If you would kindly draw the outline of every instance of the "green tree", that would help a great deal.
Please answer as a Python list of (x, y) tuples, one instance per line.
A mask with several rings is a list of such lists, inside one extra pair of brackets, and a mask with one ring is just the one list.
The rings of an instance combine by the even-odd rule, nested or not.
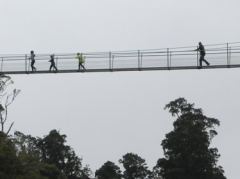
[(65, 144), (66, 142), (66, 135), (61, 135), (58, 131), (54, 130), (51, 130), (49, 134), (42, 139), (38, 138), (38, 146), (41, 152), (41, 157), (44, 163), (55, 165), (62, 173), (66, 175), (68, 179), (78, 179), (87, 178), (90, 174), (90, 170), (87, 166), (83, 167), (82, 164), (82, 159), (77, 156), (74, 151), (71, 147)]
[(122, 177), (121, 171), (119, 167), (112, 162), (108, 161), (107, 162), (102, 165), (104, 166), (101, 166), (97, 171), (96, 169), (95, 176), (99, 179), (121, 179)]
[(124, 178), (127, 179), (145, 179), (150, 178), (151, 174), (151, 172), (149, 171), (144, 159), (143, 159), (139, 156), (136, 154), (130, 153), (128, 153), (124, 155), (122, 159), (119, 160), (120, 163), (124, 165), (123, 166), (125, 170), (123, 174)]
[(0, 178), (5, 179), (15, 179), (17, 176), (21, 171), (21, 166), (20, 162), (17, 157), (15, 147), (12, 141), (8, 138), (6, 134), (2, 132), (0, 132)]
[(16, 132), (13, 139), (17, 150), (18, 157), (21, 162), (22, 166), (23, 178), (19, 177), (18, 179), (88, 179), (91, 173), (91, 172), (88, 166), (82, 167), (81, 159), (77, 156), (70, 146), (65, 144), (66, 140), (66, 135), (61, 135), (57, 130), (52, 130), (49, 134), (43, 138), (36, 138), (29, 135), (25, 135), (20, 132)]
[(219, 120), (212, 118), (203, 115), (202, 109), (194, 108), (194, 104), (189, 104), (184, 98), (180, 98), (173, 101), (166, 105), (165, 109), (168, 109), (172, 115), (177, 117), (173, 124), (174, 128), (170, 133), (166, 134), (166, 138), (162, 141), (162, 145), (164, 152), (165, 158), (159, 159), (156, 166), (154, 170), (158, 172), (158, 176), (160, 176), (164, 179), (225, 179), (224, 172), (221, 166), (217, 166), (217, 161), (220, 156), (218, 152), (217, 148), (211, 148), (210, 145), (212, 139), (217, 133), (214, 126), (219, 126), (220, 124)]
[(52, 164), (48, 164), (43, 162), (41, 158), (41, 152), (37, 145), (38, 145), (38, 138), (33, 137), (30, 135), (25, 135), (22, 133), (18, 131), (14, 133), (13, 139), (15, 146), (17, 150), (17, 155), (22, 167), (22, 175), (17, 178), (18, 179), (66, 179), (59, 169), (54, 165)]

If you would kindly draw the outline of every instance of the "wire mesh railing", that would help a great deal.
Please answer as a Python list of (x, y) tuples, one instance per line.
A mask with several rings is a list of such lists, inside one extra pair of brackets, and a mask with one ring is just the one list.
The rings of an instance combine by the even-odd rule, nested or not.
[[(136, 50), (124, 51), (98, 52), (88, 53), (81, 52), (85, 58), (84, 65), (87, 71), (113, 71), (143, 70), (170, 69), (181, 69), (198, 68), (200, 55), (197, 50), (196, 52), (197, 46), (191, 46), (187, 47), (183, 47), (159, 49)], [(221, 44), (205, 45), (206, 54), (205, 58), (211, 64), (205, 68), (217, 68), (236, 67), (240, 67), (240, 42), (235, 43), (227, 43)], [(18, 55), (0, 55), (0, 69), (1, 73), (33, 73), (31, 67), (31, 61), (30, 54), (22, 54)], [(78, 60), (75, 53), (71, 53), (67, 54), (54, 54), (55, 58), (55, 64), (58, 70), (57, 72), (75, 72), (79, 71)], [(35, 66), (37, 70), (34, 73), (40, 72), (45, 73), (49, 72), (50, 63), (49, 62), (51, 54), (36, 54), (35, 59)]]

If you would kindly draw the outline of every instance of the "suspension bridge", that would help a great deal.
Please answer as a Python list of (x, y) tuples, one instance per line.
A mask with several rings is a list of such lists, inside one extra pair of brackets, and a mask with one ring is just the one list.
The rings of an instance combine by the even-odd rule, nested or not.
[[(86, 70), (78, 70), (78, 59), (76, 59), (76, 53), (55, 54), (55, 64), (59, 71), (55, 72), (49, 70), (50, 64), (49, 62), (51, 54), (36, 54), (35, 59), (35, 66), (37, 70), (34, 72), (31, 71), (31, 65), (30, 54), (0, 55), (0, 74), (27, 74), (50, 73), (66, 73), (89, 72), (102, 72), (125, 71), (139, 71), (162, 70), (170, 70), (199, 69), (199, 52), (194, 50), (198, 47), (196, 46), (189, 46), (187, 47), (166, 48), (158, 49), (137, 50), (121, 51), (99, 52), (81, 52), (85, 58), (84, 67), (85, 65)], [(206, 54), (205, 59), (211, 63), (208, 67), (203, 65), (202, 69), (229, 68), (236, 68), (240, 67), (240, 42), (236, 42), (234, 43), (229, 43), (205, 45)]]

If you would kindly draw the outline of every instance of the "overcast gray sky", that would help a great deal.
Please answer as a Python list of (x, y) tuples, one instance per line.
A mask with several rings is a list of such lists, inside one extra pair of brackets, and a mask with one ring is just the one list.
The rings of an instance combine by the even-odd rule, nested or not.
[[(178, 97), (184, 97), (203, 109), (206, 115), (218, 118), (221, 122), (221, 126), (218, 130), (219, 134), (214, 141), (214, 146), (218, 147), (221, 156), (219, 164), (224, 167), (227, 178), (238, 179), (240, 158), (238, 154), (240, 147), (238, 140), (240, 133), (238, 129), (239, 123), (239, 111), (240, 69), (223, 69), (218, 70), (163, 71), (151, 72), (126, 72), (112, 73), (56, 74), (34, 75), (12, 75), (16, 87), (23, 90), (10, 109), (9, 120), (15, 121), (14, 129), (36, 136), (41, 136), (56, 128), (67, 135), (68, 142), (93, 170), (99, 168), (105, 161), (110, 160), (117, 163), (121, 156), (128, 152), (134, 152), (146, 159), (149, 166), (154, 166), (158, 158), (163, 156), (160, 144), (166, 133), (173, 129), (171, 117), (163, 108), (166, 103)], [(29, 53), (33, 48), (36, 53), (49, 53), (87, 51), (99, 51), (162, 48), (168, 47), (196, 45), (200, 40), (205, 44), (232, 42), (240, 41), (239, 37), (240, 27), (239, 21), (240, 17), (239, 9), (240, 1), (233, 0), (139, 0), (22, 0), (0, 0), (0, 20), (1, 24), (0, 35), (0, 54)]]

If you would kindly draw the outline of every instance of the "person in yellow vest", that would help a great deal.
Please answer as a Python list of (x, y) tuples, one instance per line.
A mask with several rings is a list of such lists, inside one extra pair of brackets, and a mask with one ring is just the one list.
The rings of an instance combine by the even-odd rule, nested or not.
[(78, 68), (79, 72), (81, 70), (81, 66), (84, 70), (86, 70), (85, 66), (84, 68), (85, 58), (82, 53), (77, 53), (77, 57), (75, 58), (77, 58), (79, 63)]

